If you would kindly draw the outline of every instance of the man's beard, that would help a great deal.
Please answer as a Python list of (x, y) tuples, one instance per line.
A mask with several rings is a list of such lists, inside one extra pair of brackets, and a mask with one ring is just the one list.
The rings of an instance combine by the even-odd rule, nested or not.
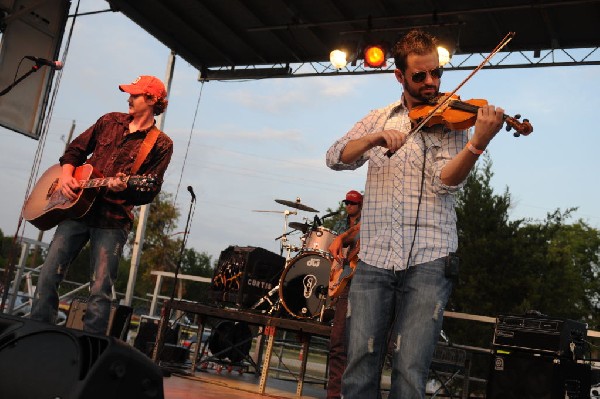
[(437, 97), (439, 93), (438, 88), (433, 85), (424, 86), (419, 89), (435, 89), (433, 94), (422, 95), (420, 91), (415, 89), (407, 82), (404, 86), (404, 90), (412, 97), (418, 101), (424, 103), (429, 103), (432, 99)]

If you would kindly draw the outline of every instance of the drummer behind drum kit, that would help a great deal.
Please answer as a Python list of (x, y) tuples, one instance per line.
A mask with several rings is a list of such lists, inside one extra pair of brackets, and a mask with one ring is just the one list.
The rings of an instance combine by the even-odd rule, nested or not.
[[(331, 298), (328, 297), (329, 276), (333, 258), (327, 249), (337, 236), (335, 232), (322, 226), (322, 220), (338, 213), (336, 212), (325, 215), (320, 218), (315, 215), (313, 222), (309, 224), (306, 218), (304, 223), (292, 222), (288, 223), (288, 216), (297, 212), (287, 210), (281, 213), (285, 214), (284, 233), (275, 240), (280, 240), (281, 248), (281, 254), (285, 250), (287, 254), (285, 267), (281, 275), (278, 285), (256, 303), (251, 309), (257, 309), (270, 314), (279, 310), (280, 304), (292, 316), (299, 319), (307, 319), (328, 322), (326, 311), (330, 308)], [(299, 197), (294, 201), (276, 199), (275, 202), (298, 210), (317, 213), (319, 211), (303, 204)], [(288, 236), (298, 231), (302, 233), (300, 247), (289, 244)], [(295, 256), (291, 257), (291, 252), (298, 252)], [(257, 211), (261, 212), (279, 212), (277, 211)], [(293, 229), (288, 233), (288, 226)]]

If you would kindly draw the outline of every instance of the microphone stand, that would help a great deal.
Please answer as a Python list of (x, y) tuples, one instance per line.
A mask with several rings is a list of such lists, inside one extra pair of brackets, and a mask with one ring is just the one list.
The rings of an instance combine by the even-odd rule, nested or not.
[[(160, 356), (164, 347), (165, 336), (171, 317), (171, 305), (174, 299), (178, 282), (178, 276), (182, 263), (192, 215), (196, 199), (196, 197), (192, 190), (188, 186), (188, 190), (192, 195), (188, 212), (186, 224), (180, 249), (178, 262), (175, 269), (174, 278), (174, 284), (168, 303), (164, 305), (161, 316), (161, 320), (159, 324), (159, 333), (156, 340), (152, 358), (158, 365), (160, 361)], [(196, 344), (199, 345), (200, 341)]]
[(16, 80), (10, 85), (0, 92), (0, 96), (2, 96), (6, 94), (11, 90), (18, 84), (27, 77), (40, 69), (39, 65), (34, 65), (29, 71)]

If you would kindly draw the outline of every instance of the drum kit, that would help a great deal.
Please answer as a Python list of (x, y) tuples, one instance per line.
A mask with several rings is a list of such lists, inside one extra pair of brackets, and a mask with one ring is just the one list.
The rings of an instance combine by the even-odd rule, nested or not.
[[(297, 210), (315, 213), (319, 211), (302, 203), (299, 197), (294, 201), (276, 199), (275, 202), (289, 207), (296, 210), (274, 211), (255, 211), (259, 212), (275, 212), (284, 214), (284, 233), (275, 239), (280, 241), (281, 255), (286, 251), (286, 263), (278, 285), (256, 303), (251, 309), (264, 309), (265, 303), (270, 307), (263, 311), (270, 314), (279, 311), (281, 305), (293, 318), (313, 320), (324, 322), (329, 312), (331, 299), (328, 295), (329, 277), (333, 258), (327, 249), (337, 236), (335, 232), (322, 226), (322, 220), (330, 214), (320, 218), (315, 215), (311, 224), (308, 218), (304, 218), (304, 222), (288, 222), (289, 215), (297, 215)], [(300, 245), (294, 245), (290, 243), (289, 236), (298, 232), (301, 234)]]

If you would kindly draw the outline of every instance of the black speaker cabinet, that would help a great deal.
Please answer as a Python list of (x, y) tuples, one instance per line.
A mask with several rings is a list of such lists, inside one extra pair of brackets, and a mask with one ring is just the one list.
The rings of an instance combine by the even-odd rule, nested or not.
[(21, 399), (41, 398), (88, 399), (123, 398), (164, 399), (162, 370), (136, 349), (113, 337), (89, 334), (84, 332), (8, 315), (0, 314), (0, 398)]
[(250, 308), (277, 285), (285, 265), (285, 258), (262, 248), (231, 246), (221, 252), (211, 283), (210, 290), (212, 299), (218, 302), (230, 303), (240, 308)]
[[(120, 305), (112, 303), (106, 335), (126, 340), (132, 314), (132, 308), (127, 306)], [(74, 298), (71, 303), (65, 326), (74, 329), (83, 330), (84, 323), (83, 320), (88, 306), (86, 298)]]
[(567, 359), (560, 359), (550, 356), (538, 356), (524, 352), (513, 352), (506, 354), (496, 353), (492, 358), (491, 368), (487, 388), (487, 399), (563, 399), (567, 397), (571, 399), (590, 399), (590, 391), (591, 366), (587, 364), (577, 363)]
[[(155, 317), (142, 316), (134, 342), (134, 347), (144, 353), (149, 357), (152, 357), (157, 338), (160, 319)], [(166, 362), (181, 363), (185, 362), (189, 353), (188, 349), (182, 347), (177, 345), (179, 337), (180, 324), (176, 324), (172, 327), (167, 327), (164, 336), (164, 345), (161, 353), (159, 359)]]

